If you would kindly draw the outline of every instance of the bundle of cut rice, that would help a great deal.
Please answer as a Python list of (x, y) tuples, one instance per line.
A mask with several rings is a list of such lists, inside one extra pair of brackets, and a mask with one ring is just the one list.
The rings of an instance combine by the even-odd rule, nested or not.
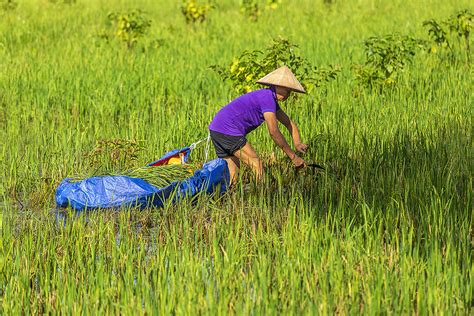
[(123, 172), (108, 172), (98, 175), (87, 175), (77, 176), (72, 179), (73, 182), (79, 181), (92, 176), (125, 176), (142, 179), (154, 186), (160, 188), (165, 187), (170, 184), (177, 181), (183, 181), (191, 176), (193, 168), (189, 165), (171, 164), (172, 165), (150, 166), (141, 167)]

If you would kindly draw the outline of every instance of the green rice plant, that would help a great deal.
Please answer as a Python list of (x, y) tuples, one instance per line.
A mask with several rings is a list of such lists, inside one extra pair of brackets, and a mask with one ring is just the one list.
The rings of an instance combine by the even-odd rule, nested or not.
[[(140, 39), (133, 51), (90, 43), (105, 11), (124, 12), (124, 2), (83, 0), (65, 10), (46, 2), (40, 11), (38, 1), (24, 0), (11, 12), (0, 11), (0, 141), (0, 315), (59, 314), (158, 314), (321, 315), (330, 314), (472, 315), (474, 272), (472, 246), (473, 209), (472, 114), (472, 71), (451, 62), (442, 64), (417, 50), (412, 63), (397, 75), (397, 84), (383, 95), (363, 88), (354, 99), (351, 64), (365, 57), (359, 44), (377, 32), (411, 34), (415, 39), (427, 36), (421, 21), (472, 7), (471, 0), (360, 1), (334, 1), (329, 11), (323, 1), (301, 0), (260, 16), (258, 23), (246, 23), (235, 1), (221, 0), (206, 27), (190, 32), (176, 3), (164, 0), (139, 2), (153, 23), (148, 30), (152, 35), (155, 26), (166, 43), (157, 50), (142, 51), (149, 37)], [(144, 165), (163, 153), (205, 137), (210, 119), (236, 94), (231, 85), (206, 67), (213, 64), (228, 64), (239, 52), (267, 46), (270, 37), (287, 36), (300, 46), (293, 51), (313, 65), (342, 64), (338, 77), (324, 84), (324, 102), (319, 106), (307, 97), (279, 104), (297, 124), (303, 140), (311, 146), (303, 159), (323, 165), (327, 170), (304, 169), (296, 172), (263, 126), (247, 136), (264, 163), (265, 176), (259, 184), (244, 166), (234, 189), (221, 196), (201, 196), (174, 204), (168, 200), (163, 208), (102, 210), (80, 213), (70, 210), (54, 211), (54, 190), (62, 179), (77, 172), (99, 169), (111, 173)], [(464, 52), (464, 38), (451, 33), (457, 62)], [(117, 140), (124, 140), (117, 160), (109, 155), (118, 144), (99, 144), (97, 140)], [(204, 146), (192, 151), (194, 161), (204, 161)], [(104, 148), (95, 158), (86, 156), (96, 148)], [(125, 144), (137, 139), (137, 149)], [(112, 33), (109, 41), (119, 41)]]
[(281, 0), (266, 0), (265, 2), (261, 0), (240, 0), (240, 11), (252, 21), (257, 22), (259, 18), (262, 14), (264, 10), (276, 10), (281, 3)]
[(133, 139), (131, 140), (117, 138), (109, 140), (105, 139), (96, 141), (94, 148), (83, 155), (88, 164), (88, 168), (94, 170), (96, 174), (106, 171), (121, 170), (125, 170), (130, 168), (136, 164), (140, 152), (144, 149), (143, 144), (138, 141)]

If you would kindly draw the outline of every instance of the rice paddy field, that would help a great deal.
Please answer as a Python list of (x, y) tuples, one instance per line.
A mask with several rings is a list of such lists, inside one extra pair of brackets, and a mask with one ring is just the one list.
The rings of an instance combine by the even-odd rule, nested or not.
[[(451, 56), (443, 45), (436, 46), (422, 22), (431, 19), (442, 21), (465, 9), (473, 11), (473, 2), (465, 0), (356, 0), (352, 1), (280, 0), (271, 5), (258, 0), (260, 14), (253, 18), (239, 1), (213, 1), (201, 22), (186, 21), (180, 1), (91, 1), (4, 0), (0, 2), (0, 237), (0, 314), (162, 314), (166, 315), (213, 314), (472, 314), (474, 302), (473, 229), (473, 102), (472, 33), (466, 43), (453, 34)], [(341, 70), (334, 79), (306, 94), (280, 104), (299, 126), (303, 141), (311, 146), (302, 159), (326, 166), (326, 173), (307, 168), (296, 173), (282, 151), (274, 144), (264, 125), (247, 136), (263, 160), (266, 175), (261, 183), (255, 183), (250, 170), (244, 169), (235, 188), (221, 196), (203, 196), (159, 209), (100, 210), (80, 213), (55, 209), (55, 189), (63, 178), (100, 169), (141, 167), (169, 150), (181, 148), (207, 136), (207, 126), (217, 110), (239, 94), (224, 80), (209, 66), (228, 65), (244, 51), (265, 50), (280, 36), (299, 46), (294, 50), (316, 67), (334, 66)], [(428, 42), (435, 48), (418, 50), (389, 87), (377, 88), (361, 85), (354, 71), (366, 61), (364, 40), (388, 34), (408, 35)], [(129, 12), (139, 8), (151, 25), (135, 42), (111, 30), (109, 12)], [(205, 146), (201, 145), (191, 155), (196, 164), (204, 162)]]

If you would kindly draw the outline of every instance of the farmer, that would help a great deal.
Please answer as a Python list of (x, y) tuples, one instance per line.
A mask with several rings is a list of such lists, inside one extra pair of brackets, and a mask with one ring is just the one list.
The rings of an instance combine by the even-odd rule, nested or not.
[(302, 143), (297, 126), (279, 106), (279, 101), (285, 101), (293, 91), (305, 94), (305, 90), (288, 67), (282, 66), (256, 82), (270, 87), (247, 93), (235, 99), (218, 111), (209, 126), (210, 135), (218, 157), (226, 160), (230, 174), (231, 183), (235, 183), (240, 166), (241, 160), (252, 168), (258, 181), (262, 178), (263, 172), (262, 163), (254, 149), (246, 139), (246, 135), (258, 127), (265, 121), (270, 135), (277, 145), (282, 149), (297, 168), (306, 167), (306, 162), (293, 151), (279, 129), (278, 121), (282, 123), (291, 134), (296, 151), (305, 153), (308, 146)]

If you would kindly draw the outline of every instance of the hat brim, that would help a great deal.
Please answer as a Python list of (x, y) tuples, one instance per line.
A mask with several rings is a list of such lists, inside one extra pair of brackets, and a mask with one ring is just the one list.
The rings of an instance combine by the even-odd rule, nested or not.
[(279, 86), (290, 90), (294, 92), (305, 94), (308, 93), (304, 90), (301, 90), (296, 88), (283, 85), (279, 84), (270, 83), (257, 81), (257, 83), (268, 86)]

